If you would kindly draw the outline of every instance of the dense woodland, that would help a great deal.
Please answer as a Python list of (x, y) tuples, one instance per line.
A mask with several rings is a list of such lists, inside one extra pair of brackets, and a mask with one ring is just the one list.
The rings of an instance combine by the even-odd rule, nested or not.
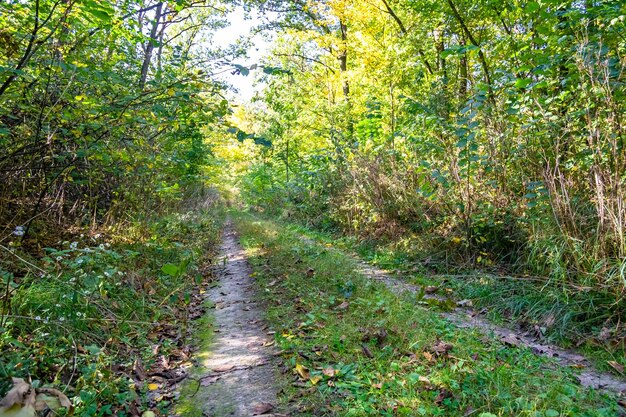
[[(623, 374), (626, 294), (626, 8), (624, 1), (501, 0), (253, 0), (248, 2), (200, 0), (5, 0), (0, 3), (0, 347), (0, 397), (21, 377), (54, 409), (70, 400), (77, 415), (138, 415), (146, 404), (164, 416), (173, 398), (154, 400), (149, 383), (129, 390), (126, 376), (139, 368), (168, 369), (156, 359), (155, 342), (176, 362), (188, 360), (182, 341), (219, 235), (224, 206), (243, 208), (346, 240), (360, 253), (424, 274), (483, 274), (480, 288), (462, 277), (452, 284), (463, 295), (496, 308), (505, 318), (542, 329), (542, 335), (564, 345), (608, 352), (609, 368)], [(260, 17), (254, 30), (272, 41), (272, 48), (259, 64), (243, 67), (240, 60), (253, 45), (243, 39), (226, 49), (211, 42), (213, 32), (225, 26), (233, 9)], [(216, 77), (223, 72), (256, 79), (258, 90), (250, 103), (233, 98), (233, 89)], [(47, 384), (60, 388), (64, 395), (45, 391)], [(22, 417), (35, 415), (34, 405)]]

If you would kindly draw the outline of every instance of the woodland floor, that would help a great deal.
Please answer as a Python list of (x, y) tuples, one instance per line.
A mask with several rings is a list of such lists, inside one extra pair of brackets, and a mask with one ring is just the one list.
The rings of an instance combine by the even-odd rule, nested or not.
[(485, 311), (473, 308), (470, 300), (455, 300), (435, 287), (426, 289), (410, 284), (347, 253), (311, 239), (270, 221), (235, 213), (236, 227), (241, 234), (240, 239), (230, 222), (226, 225), (221, 252), (225, 263), (216, 271), (219, 284), (208, 291), (214, 332), (211, 343), (199, 355), (203, 366), (197, 371), (200, 391), (192, 396), (183, 395), (181, 404), (193, 403), (193, 407), (179, 407), (179, 414), (211, 416), (289, 415), (334, 416), (396, 415), (493, 416), (499, 415), (558, 416), (609, 416), (626, 415), (622, 407), (626, 381), (618, 376), (596, 370), (590, 361), (578, 353), (545, 343), (527, 332), (494, 324), (484, 318)]

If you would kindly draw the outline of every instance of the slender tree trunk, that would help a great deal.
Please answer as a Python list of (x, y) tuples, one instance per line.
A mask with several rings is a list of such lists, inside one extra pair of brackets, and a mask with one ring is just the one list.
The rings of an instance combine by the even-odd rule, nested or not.
[(344, 97), (349, 101), (350, 89), (349, 82), (346, 75), (347, 69), (347, 61), (348, 57), (347, 48), (347, 26), (344, 21), (340, 21), (341, 41), (341, 47), (338, 59), (339, 59), (340, 69), (343, 78), (342, 82), (342, 86)]
[[(459, 88), (458, 92), (459, 98), (459, 102), (463, 103), (466, 100), (468, 87), (468, 64), (467, 55), (465, 52), (461, 55), (459, 64), (460, 68), (459, 74)], [(465, 39), (462, 35), (460, 39), (460, 45), (463, 47), (467, 45)]]
[(145, 45), (145, 49), (144, 58), (141, 70), (140, 81), (139, 83), (142, 90), (146, 83), (148, 74), (153, 52), (158, 39), (157, 37), (160, 20), (162, 16), (163, 2), (158, 2), (155, 12), (155, 16), (150, 33), (150, 36), (148, 40)]

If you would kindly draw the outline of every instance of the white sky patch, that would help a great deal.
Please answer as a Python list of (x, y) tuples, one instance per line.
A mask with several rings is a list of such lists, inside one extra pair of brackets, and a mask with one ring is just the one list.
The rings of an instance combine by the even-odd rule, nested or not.
[[(230, 25), (215, 32), (212, 37), (212, 43), (221, 48), (227, 48), (231, 45), (236, 44), (238, 39), (252, 37), (252, 29), (260, 25), (261, 21), (258, 15), (254, 12), (246, 18), (245, 13), (242, 7), (238, 7), (231, 12), (227, 16)], [(256, 91), (262, 90), (262, 85), (254, 85), (257, 74), (263, 70), (259, 69), (250, 72), (248, 76), (233, 74), (229, 71), (223, 73), (216, 76), (217, 79), (224, 81), (234, 86), (240, 92), (233, 98), (238, 102), (250, 101)], [(259, 64), (262, 57), (267, 54), (272, 44), (264, 39), (260, 34), (256, 34), (251, 39), (253, 46), (247, 50), (247, 58), (239, 58), (234, 60), (233, 63), (249, 67), (254, 64)]]

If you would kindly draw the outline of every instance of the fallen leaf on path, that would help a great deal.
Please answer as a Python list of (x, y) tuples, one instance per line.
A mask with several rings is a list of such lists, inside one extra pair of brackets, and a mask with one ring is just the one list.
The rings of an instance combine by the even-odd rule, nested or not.
[(322, 372), (325, 376), (332, 377), (335, 375), (335, 369), (331, 367), (326, 367), (328, 368), (324, 368)]
[[(50, 388), (40, 388), (36, 389), (37, 394), (38, 392), (37, 399), (38, 403), (41, 401), (45, 402), (48, 408), (54, 410), (60, 407), (66, 408), (70, 408), (72, 404), (66, 395), (62, 392), (56, 389)], [(47, 407), (42, 408), (36, 407), (38, 410), (42, 410)], [(47, 398), (42, 398), (43, 395), (47, 395)]]
[(425, 287), (424, 288), (424, 292), (427, 294), (433, 294), (437, 292), (438, 291), (440, 287), (438, 286), (427, 286)]
[(368, 349), (367, 345), (363, 344), (362, 347), (362, 351), (365, 356), (369, 358), (373, 358), (373, 355), (369, 348)]
[(219, 373), (227, 372), (233, 369), (234, 367), (234, 365), (220, 365), (215, 367), (214, 366), (211, 370), (214, 372)]
[(251, 415), (260, 415), (269, 413), (274, 407), (271, 403), (265, 402), (258, 402), (253, 405), (253, 414)]
[(295, 369), (295, 370), (302, 379), (307, 380), (310, 378), (310, 374), (308, 369), (302, 365), (300, 364), (296, 364)]
[(430, 350), (435, 354), (438, 356), (446, 355), (449, 351), (453, 349), (453, 345), (449, 343), (438, 340), (431, 348)]
[(0, 402), (0, 407), (9, 408), (16, 404), (21, 405), (26, 405), (27, 399), (27, 395), (31, 389), (30, 384), (26, 383), (24, 379), (20, 378), (12, 378), (13, 386), (6, 395)]
[(514, 334), (508, 334), (500, 339), (503, 343), (509, 346), (517, 346), (521, 343), (519, 337)]
[(314, 386), (322, 380), (322, 376), (318, 375), (314, 376), (313, 375), (310, 379), (310, 381)]
[(624, 374), (624, 366), (621, 364), (615, 361), (607, 361), (607, 364), (610, 366), (619, 373), (622, 374)]
[(452, 393), (448, 390), (446, 389), (442, 389), (441, 391), (440, 389), (438, 396), (434, 399), (435, 404), (439, 405), (447, 398), (448, 398), (452, 397)]
[(134, 363), (133, 366), (133, 370), (139, 381), (142, 381), (146, 379), (146, 375), (145, 370), (142, 364), (141, 358), (137, 358)]
[(12, 378), (13, 386), (2, 400), (0, 400), (0, 414), (4, 417), (35, 417), (38, 411), (49, 410), (56, 410), (60, 408), (71, 408), (71, 403), (66, 395), (60, 391), (52, 388), (34, 388), (24, 380), (20, 378)]
[(349, 302), (345, 301), (344, 301), (335, 308), (337, 310), (346, 310), (349, 306)]
[(219, 380), (220, 380), (221, 376), (214, 375), (216, 376), (209, 376), (203, 377), (200, 381), (201, 386), (208, 386), (215, 383)]

